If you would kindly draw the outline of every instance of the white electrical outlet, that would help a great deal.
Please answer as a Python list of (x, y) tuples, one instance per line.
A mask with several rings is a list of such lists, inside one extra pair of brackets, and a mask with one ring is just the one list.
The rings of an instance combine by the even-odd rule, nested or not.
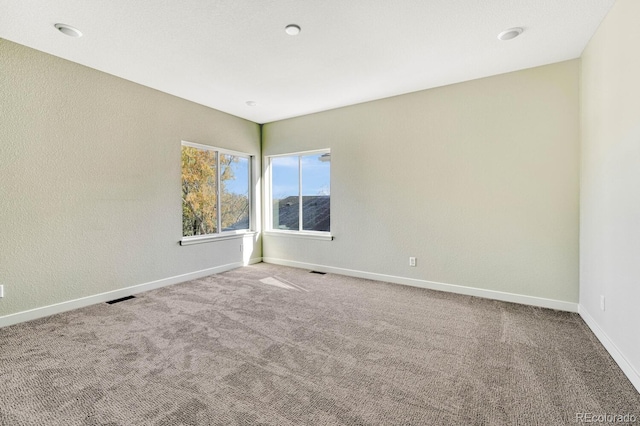
[(602, 295), (600, 297), (600, 307), (602, 311), (605, 311), (605, 297), (606, 296)]
[(2, 285), (0, 285), (0, 298), (3, 298), (4, 296), (4, 286)]
[(416, 266), (416, 257), (410, 257), (409, 260), (409, 266), (414, 267)]

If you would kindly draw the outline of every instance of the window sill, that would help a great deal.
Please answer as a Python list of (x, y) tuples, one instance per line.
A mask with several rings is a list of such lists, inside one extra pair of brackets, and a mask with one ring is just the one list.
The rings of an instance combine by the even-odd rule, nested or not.
[(245, 232), (241, 232), (229, 234), (222, 234), (208, 235), (192, 237), (185, 237), (178, 242), (182, 246), (204, 243), (234, 239), (242, 238), (250, 236), (252, 237), (258, 234), (254, 231), (247, 231)]
[(275, 231), (265, 231), (264, 234), (266, 236), (289, 237), (295, 238), (312, 239), (317, 240), (330, 241), (334, 239), (333, 235), (329, 233), (311, 232), (289, 231)]

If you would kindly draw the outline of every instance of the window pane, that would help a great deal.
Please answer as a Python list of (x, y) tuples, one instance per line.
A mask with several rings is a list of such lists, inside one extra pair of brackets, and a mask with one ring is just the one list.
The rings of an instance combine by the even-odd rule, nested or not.
[(330, 231), (330, 153), (301, 156), (302, 180), (303, 225), (303, 230), (322, 231)]
[(242, 229), (249, 229), (249, 159), (237, 156), (224, 154), (220, 154), (220, 185), (221, 207), (221, 227), (223, 231), (237, 230)]
[(299, 165), (298, 156), (289, 156), (285, 157), (275, 157), (271, 159), (271, 181), (273, 229), (292, 230), (299, 230), (299, 173), (298, 169)]
[(205, 235), (217, 232), (217, 211), (216, 206), (217, 202), (216, 189), (217, 174), (216, 165), (216, 152), (182, 145), (182, 195), (183, 217), (183, 236)]

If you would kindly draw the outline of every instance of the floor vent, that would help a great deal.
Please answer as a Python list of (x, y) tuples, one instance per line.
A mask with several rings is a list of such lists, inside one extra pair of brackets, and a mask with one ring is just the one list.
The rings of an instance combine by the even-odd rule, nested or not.
[(105, 302), (108, 304), (113, 304), (121, 302), (135, 298), (135, 296), (131, 295), (129, 296), (128, 296)]
[(327, 274), (325, 272), (315, 271), (310, 271), (310, 273), (323, 275)]

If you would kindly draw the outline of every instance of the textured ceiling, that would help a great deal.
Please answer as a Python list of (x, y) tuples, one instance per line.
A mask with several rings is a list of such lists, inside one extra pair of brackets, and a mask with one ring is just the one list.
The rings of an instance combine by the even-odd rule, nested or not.
[[(615, 0), (404, 0), (393, 2), (386, 0), (135, 0), (0, 0), (0, 37), (259, 123), (263, 123), (362, 102), (575, 58), (579, 56)], [(81, 29), (84, 35), (76, 39), (62, 35), (53, 27), (58, 21)], [(518, 26), (526, 29), (520, 37), (506, 42), (497, 40), (497, 34), (506, 28)], [(298, 36), (288, 36), (283, 28), (293, 22), (303, 29)], [(256, 107), (247, 106), (245, 101), (256, 101)]]

